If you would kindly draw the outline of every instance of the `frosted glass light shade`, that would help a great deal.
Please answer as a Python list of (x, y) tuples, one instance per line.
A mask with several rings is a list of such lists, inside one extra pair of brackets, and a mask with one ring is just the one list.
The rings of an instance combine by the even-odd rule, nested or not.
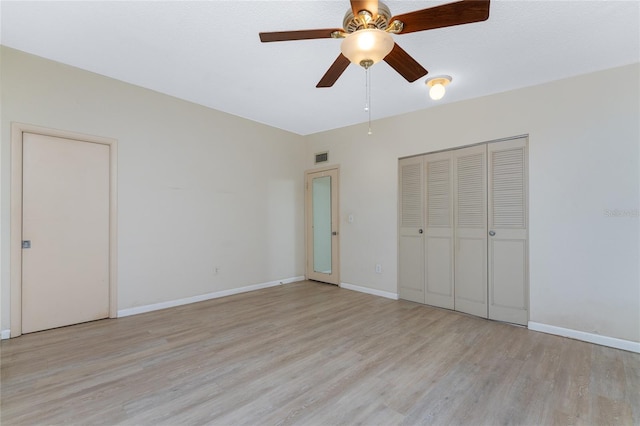
[(390, 34), (378, 29), (361, 29), (350, 34), (342, 41), (341, 48), (342, 54), (349, 59), (352, 63), (360, 65), (364, 61), (371, 61), (375, 64), (385, 58), (391, 51), (394, 45), (394, 40)]
[(429, 94), (432, 100), (440, 100), (444, 95), (446, 90), (445, 89), (444, 85), (437, 83), (432, 86), (429, 91)]

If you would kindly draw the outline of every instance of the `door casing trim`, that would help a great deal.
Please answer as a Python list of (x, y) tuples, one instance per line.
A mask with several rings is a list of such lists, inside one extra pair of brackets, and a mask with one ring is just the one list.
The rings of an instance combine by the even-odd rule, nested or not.
[(337, 264), (336, 281), (335, 285), (340, 285), (340, 204), (340, 191), (339, 187), (340, 169), (340, 165), (330, 165), (307, 170), (306, 170), (304, 175), (305, 207), (305, 215), (304, 213), (305, 223), (305, 278), (309, 280), (309, 245), (311, 237), (309, 232), (310, 226), (309, 212), (310, 206), (310, 201), (308, 198), (308, 190), (307, 188), (308, 176), (312, 174), (336, 170), (338, 179), (336, 186), (336, 196), (337, 204), (336, 206), (338, 219), (335, 229), (338, 233), (337, 238), (338, 236), (336, 251)]
[(48, 128), (24, 123), (12, 122), (11, 127), (11, 162), (10, 253), (10, 322), (11, 338), (22, 335), (22, 218), (23, 208), (22, 204), (23, 176), (23, 133), (31, 133), (46, 136), (65, 138), (88, 143), (95, 143), (109, 146), (110, 156), (109, 170), (110, 174), (109, 231), (109, 318), (117, 318), (117, 140), (115, 139), (62, 130)]

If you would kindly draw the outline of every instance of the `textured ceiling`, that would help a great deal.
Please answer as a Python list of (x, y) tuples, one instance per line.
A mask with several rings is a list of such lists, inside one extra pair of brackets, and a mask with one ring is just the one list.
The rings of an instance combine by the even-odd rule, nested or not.
[[(344, 14), (349, 7), (348, 0), (322, 1), (71, 1), (5, 1), (1, 2), (1, 43), (7, 46), (300, 134), (309, 134), (366, 121), (364, 71), (352, 64), (331, 89), (316, 89), (315, 85), (340, 52), (340, 40), (329, 39), (261, 44), (257, 32), (341, 27)], [(372, 119), (386, 117), (640, 61), (640, 1), (531, 1), (493, 0), (488, 21), (467, 25), (394, 36), (398, 43), (429, 71), (429, 76), (445, 74), (454, 77), (445, 98), (438, 102), (428, 99), (424, 78), (409, 84), (383, 61), (372, 68)], [(445, 3), (449, 1), (389, 1), (385, 1), (394, 15)]]

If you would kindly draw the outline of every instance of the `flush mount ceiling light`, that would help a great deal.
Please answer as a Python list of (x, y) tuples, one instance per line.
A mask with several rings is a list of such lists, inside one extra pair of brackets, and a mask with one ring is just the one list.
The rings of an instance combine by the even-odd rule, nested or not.
[(445, 87), (447, 85), (452, 81), (452, 77), (444, 75), (430, 78), (425, 81), (425, 84), (430, 87), (429, 91), (429, 95), (433, 100), (437, 100), (441, 99), (444, 95), (446, 90)]

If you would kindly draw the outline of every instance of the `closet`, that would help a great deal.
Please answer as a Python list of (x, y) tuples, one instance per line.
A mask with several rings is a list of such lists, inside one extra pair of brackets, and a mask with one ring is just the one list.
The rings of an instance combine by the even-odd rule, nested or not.
[(485, 143), (469, 147), (399, 159), (399, 272), (398, 277), (400, 298), (463, 312), (481, 317), (525, 325), (528, 320), (528, 246), (527, 137)]

